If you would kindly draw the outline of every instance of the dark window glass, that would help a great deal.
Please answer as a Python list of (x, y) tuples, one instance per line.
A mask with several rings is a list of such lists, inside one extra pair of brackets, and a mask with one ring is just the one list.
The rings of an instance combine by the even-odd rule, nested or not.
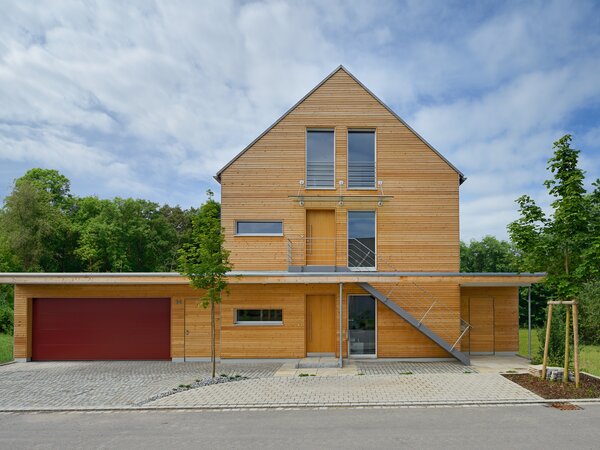
[(236, 322), (282, 322), (282, 309), (238, 309), (236, 316)]
[(334, 132), (331, 130), (307, 130), (307, 149), (306, 153), (307, 169), (307, 174), (306, 187), (311, 188), (331, 188), (335, 186), (334, 175)]
[(348, 211), (348, 261), (349, 267), (360, 268), (371, 268), (375, 267), (376, 258), (375, 241), (375, 211)]
[(281, 221), (268, 222), (252, 221), (238, 221), (236, 227), (236, 234), (283, 234), (283, 229)]
[(375, 299), (370, 296), (350, 296), (348, 306), (348, 314), (349, 320), (348, 327), (350, 350), (350, 355), (374, 355), (376, 348), (376, 314)]
[(375, 188), (375, 131), (348, 131), (348, 188)]

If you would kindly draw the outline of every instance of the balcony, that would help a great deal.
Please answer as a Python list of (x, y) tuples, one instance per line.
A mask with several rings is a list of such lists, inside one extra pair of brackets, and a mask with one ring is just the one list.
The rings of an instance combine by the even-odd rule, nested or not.
[(360, 239), (338, 240), (334, 238), (310, 238), (301, 236), (300, 238), (287, 238), (288, 268), (289, 272), (344, 271), (375, 271), (377, 259), (374, 240)]

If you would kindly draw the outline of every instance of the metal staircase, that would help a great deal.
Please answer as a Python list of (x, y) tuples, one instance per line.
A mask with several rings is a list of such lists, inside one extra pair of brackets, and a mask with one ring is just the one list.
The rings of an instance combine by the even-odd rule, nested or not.
[[(468, 330), (470, 325), (461, 320), (462, 324), (461, 334), (452, 346), (444, 339), (423, 323), (423, 318), (419, 320), (395, 302), (368, 283), (359, 281), (358, 285), (393, 311), (403, 319), (419, 331), (437, 344), (465, 365), (470, 365), (470, 360), (468, 355), (456, 349), (456, 347)], [(435, 303), (435, 300), (428, 311), (429, 312)]]

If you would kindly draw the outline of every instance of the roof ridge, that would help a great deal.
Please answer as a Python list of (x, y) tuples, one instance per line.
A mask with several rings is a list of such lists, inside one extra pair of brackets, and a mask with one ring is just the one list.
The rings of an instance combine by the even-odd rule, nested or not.
[(221, 174), (258, 141), (271, 130), (326, 82), (338, 72), (342, 70), (370, 95), (382, 106), (415, 135), (455, 171), (459, 176), (459, 183), (462, 184), (466, 179), (463, 173), (409, 125), (396, 113), (359, 80), (342, 64), (340, 64), (320, 82), (291, 107), (272, 124), (225, 165), (217, 173), (214, 178), (220, 183)]

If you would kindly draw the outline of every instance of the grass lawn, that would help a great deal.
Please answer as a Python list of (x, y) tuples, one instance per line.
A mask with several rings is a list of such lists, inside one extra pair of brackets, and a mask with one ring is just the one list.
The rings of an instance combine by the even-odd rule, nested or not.
[(0, 363), (14, 360), (13, 359), (13, 336), (8, 335), (4, 334), (0, 334)]
[[(580, 362), (581, 370), (595, 375), (600, 376), (600, 346), (595, 346), (588, 345), (584, 346), (580, 346)], [(519, 354), (525, 357), (528, 356), (527, 329), (520, 329), (519, 334)], [(532, 354), (536, 354), (539, 344), (538, 333), (536, 329), (532, 329)]]

